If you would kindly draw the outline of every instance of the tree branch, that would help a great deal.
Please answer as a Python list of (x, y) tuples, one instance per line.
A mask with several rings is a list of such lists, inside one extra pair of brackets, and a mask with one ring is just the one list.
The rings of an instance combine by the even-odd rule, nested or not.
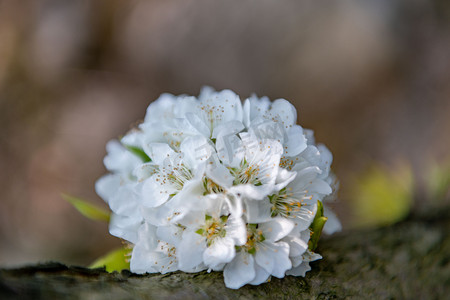
[(0, 299), (61, 299), (184, 299), (252, 299), (256, 298), (289, 299), (317, 298), (322, 299), (357, 298), (384, 299), (390, 298), (401, 299), (421, 299), (446, 298), (450, 293), (450, 218), (450, 210), (447, 208), (421, 215), (411, 216), (406, 220), (390, 227), (370, 230), (350, 231), (322, 240), (318, 250), (325, 258), (312, 264), (313, 270), (307, 273), (306, 278), (289, 276), (282, 279), (273, 278), (271, 282), (257, 286), (246, 286), (238, 290), (228, 289), (224, 286), (222, 272), (188, 274), (180, 272), (163, 275), (159, 274), (137, 275), (125, 271), (110, 274), (101, 269), (92, 270), (80, 267), (71, 267), (58, 263), (48, 263), (16, 269), (0, 270)]

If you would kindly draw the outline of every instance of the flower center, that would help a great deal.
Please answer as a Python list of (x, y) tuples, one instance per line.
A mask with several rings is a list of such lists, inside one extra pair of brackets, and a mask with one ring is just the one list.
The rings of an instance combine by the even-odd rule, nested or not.
[(210, 179), (206, 177), (204, 177), (203, 181), (203, 185), (205, 189), (204, 195), (211, 194), (219, 193), (223, 193), (224, 191), (224, 189), (220, 186)]
[(286, 169), (290, 171), (295, 164), (299, 162), (299, 158), (297, 157), (293, 158), (289, 158), (285, 156), (282, 156), (280, 160), (280, 162), (279, 166), (282, 168)]
[(265, 238), (261, 229), (258, 229), (258, 224), (247, 224), (247, 241), (245, 245), (241, 246), (236, 246), (237, 250), (244, 250), (250, 254), (254, 255), (257, 251), (258, 243), (264, 242)]
[(243, 159), (240, 164), (239, 168), (229, 168), (231, 173), (235, 178), (234, 182), (233, 183), (234, 185), (245, 184), (253, 184), (257, 186), (262, 185), (261, 181), (259, 179), (260, 169), (258, 165), (248, 163), (246, 159)]
[(206, 215), (205, 216), (205, 225), (199, 228), (196, 232), (196, 233), (206, 237), (208, 248), (218, 236), (222, 238), (226, 236), (226, 232), (225, 225), (228, 219), (228, 216), (222, 216), (219, 218), (213, 218), (212, 216)]
[[(272, 205), (271, 210), (271, 216), (274, 217), (278, 215), (285, 217), (289, 217), (293, 214), (297, 213), (301, 211), (302, 207), (307, 204), (303, 201), (306, 199), (311, 200), (312, 196), (304, 196), (300, 198), (294, 197), (294, 194), (291, 192), (293, 188), (283, 188), (276, 194), (272, 195), (268, 197)], [(306, 194), (309, 192), (305, 189), (304, 194)]]
[(220, 105), (214, 106), (216, 105), (205, 104), (199, 107), (204, 112), (204, 116), (206, 123), (210, 127), (211, 135), (213, 131), (213, 130), (215, 126), (218, 122), (222, 121), (224, 112), (224, 107)]
[(187, 167), (185, 167), (183, 163), (180, 163), (173, 167), (172, 169), (170, 164), (168, 167), (169, 168), (163, 167), (159, 170), (156, 181), (163, 185), (170, 184), (177, 192), (173, 193), (169, 196), (174, 196), (178, 191), (182, 190), (185, 183), (194, 177), (191, 172)]

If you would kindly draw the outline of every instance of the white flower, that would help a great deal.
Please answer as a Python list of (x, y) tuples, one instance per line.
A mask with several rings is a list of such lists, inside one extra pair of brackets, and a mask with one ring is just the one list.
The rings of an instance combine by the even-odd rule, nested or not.
[(278, 217), (274, 218), (267, 222), (256, 224), (247, 224), (247, 240), (245, 244), (239, 248), (238, 253), (232, 262), (226, 265), (224, 269), (224, 277), (226, 286), (234, 289), (238, 288), (248, 283), (257, 285), (267, 281), (270, 275), (280, 278), (284, 277), (286, 271), (293, 267), (289, 258), (289, 244), (280, 240), (289, 234), (295, 225), (287, 219)]
[(201, 210), (192, 211), (180, 220), (178, 224), (184, 228), (184, 230), (179, 247), (179, 254), (180, 270), (185, 271), (203, 263), (209, 268), (216, 270), (221, 268), (226, 263), (230, 262), (235, 257), (235, 247), (244, 244), (246, 240), (246, 231), (245, 223), (241, 218), (230, 214), (229, 205), (224, 196), (208, 195), (204, 197)]
[[(136, 273), (142, 274), (145, 273), (154, 273), (156, 272), (165, 273), (178, 270), (178, 262), (176, 256), (176, 247), (167, 241), (161, 240), (156, 233), (158, 228), (147, 223), (143, 223), (138, 230), (138, 239), (134, 245), (129, 267)], [(173, 235), (171, 239), (174, 239)]]
[(187, 96), (162, 95), (148, 107), (144, 122), (123, 137), (120, 141), (109, 142), (104, 163), (110, 173), (96, 181), (96, 191), (109, 205), (113, 213), (110, 225), (110, 233), (130, 242), (133, 247), (130, 263), (131, 271), (137, 273), (163, 273), (175, 271), (196, 272), (203, 270), (223, 271), (226, 287), (238, 288), (246, 284), (261, 284), (273, 276), (281, 278), (287, 275), (303, 276), (310, 269), (309, 262), (322, 257), (313, 251), (325, 221), (322, 212), (330, 219), (323, 231), (331, 233), (340, 229), (340, 224), (334, 213), (321, 202), (334, 200), (337, 182), (330, 170), (332, 155), (325, 146), (315, 144), (312, 132), (297, 125), (297, 113), (293, 105), (283, 98), (272, 102), (266, 96), (260, 99), (255, 96), (246, 99), (243, 106), (237, 94), (227, 90), (217, 92), (210, 88), (203, 88), (198, 98)]
[(136, 181), (133, 179), (132, 170), (142, 162), (141, 160), (116, 141), (110, 141), (107, 145), (107, 149), (108, 155), (104, 158), (104, 163), (106, 167), (112, 174), (105, 175), (97, 181), (95, 186), (97, 194), (103, 198), (109, 205), (112, 211), (110, 226), (110, 233), (115, 236), (119, 237), (134, 243), (137, 239), (137, 230), (141, 224), (142, 218), (139, 212), (139, 205), (140, 199), (136, 196), (135, 188), (137, 185)]
[[(235, 138), (239, 141), (228, 146), (226, 150), (218, 151), (218, 159), (208, 166), (207, 175), (213, 180), (222, 185), (228, 192), (245, 196), (250, 195), (255, 199), (262, 199), (274, 190), (281, 157), (283, 151), (281, 143), (274, 140), (261, 140), (247, 133), (241, 133)], [(224, 152), (229, 151), (232, 155), (229, 158)]]
[(310, 271), (311, 269), (309, 262), (315, 261), (322, 258), (320, 255), (309, 250), (307, 250), (301, 257), (301, 259), (299, 259), (299, 264), (286, 272), (287, 275), (300, 276), (305, 276), (306, 272)]

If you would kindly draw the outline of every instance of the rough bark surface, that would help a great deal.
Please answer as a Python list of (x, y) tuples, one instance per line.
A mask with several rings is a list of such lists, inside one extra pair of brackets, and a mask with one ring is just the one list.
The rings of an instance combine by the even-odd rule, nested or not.
[(450, 296), (450, 212), (448, 208), (419, 216), (412, 216), (406, 220), (393, 226), (372, 230), (346, 232), (321, 241), (319, 252), (325, 256), (323, 260), (313, 263), (313, 270), (307, 273), (305, 278), (288, 276), (282, 279), (273, 278), (271, 282), (257, 286), (246, 286), (238, 290), (227, 289), (224, 285), (222, 274), (217, 272), (189, 274), (179, 272), (168, 274), (135, 275), (127, 271), (117, 272), (110, 274), (101, 269), (92, 270), (80, 267), (72, 267), (57, 263), (49, 263), (16, 269), (0, 270), (0, 299), (182, 299), (253, 299), (257, 298), (282, 299), (339, 299), (343, 298), (368, 299), (444, 299)]

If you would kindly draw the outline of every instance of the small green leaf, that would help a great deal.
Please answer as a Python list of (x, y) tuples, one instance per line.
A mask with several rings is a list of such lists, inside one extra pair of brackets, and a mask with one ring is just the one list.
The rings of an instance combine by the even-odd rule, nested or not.
[(320, 237), (324, 226), (327, 220), (327, 217), (321, 217), (317, 218), (312, 225), (311, 229), (313, 233), (312, 234), (310, 240), (308, 244), (308, 248), (312, 251), (313, 251), (317, 248)]
[(312, 234), (308, 243), (308, 248), (312, 251), (314, 251), (317, 247), (323, 228), (327, 220), (327, 218), (323, 216), (323, 205), (321, 201), (317, 201), (318, 205), (316, 216), (310, 226), (310, 231), (311, 229)]
[(71, 204), (84, 216), (92, 220), (102, 221), (109, 222), (110, 218), (110, 216), (109, 212), (103, 209), (84, 200), (76, 197), (65, 194), (62, 194), (62, 197)]
[(196, 231), (194, 232), (200, 235), (203, 235), (205, 232), (205, 230), (201, 228)]
[(125, 269), (129, 270), (130, 266), (128, 259), (128, 257), (130, 254), (131, 250), (126, 248), (120, 248), (110, 252), (104, 256), (101, 257), (92, 263), (88, 268), (98, 268), (105, 267), (107, 272), (120, 271)]
[(124, 146), (124, 147), (135, 155), (139, 157), (144, 163), (151, 162), (151, 158), (140, 148), (135, 146), (125, 145)]
[(257, 228), (258, 224), (250, 223), (252, 224), (247, 224), (247, 228), (252, 231), (255, 231)]
[(259, 237), (259, 242), (264, 242), (266, 239), (264, 235), (262, 233)]

